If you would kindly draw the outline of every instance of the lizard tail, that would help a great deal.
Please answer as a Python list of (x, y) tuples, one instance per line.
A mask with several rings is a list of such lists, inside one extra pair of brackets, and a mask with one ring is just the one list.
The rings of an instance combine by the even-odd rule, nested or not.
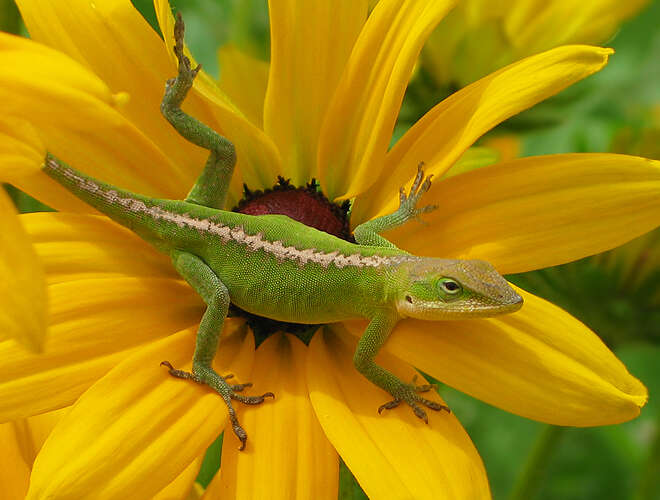
[(160, 210), (155, 204), (159, 201), (121, 189), (88, 176), (52, 156), (47, 154), (42, 168), (45, 173), (77, 197), (102, 213), (124, 226), (132, 230), (148, 241), (153, 242), (161, 239), (157, 230), (153, 227), (153, 212)]

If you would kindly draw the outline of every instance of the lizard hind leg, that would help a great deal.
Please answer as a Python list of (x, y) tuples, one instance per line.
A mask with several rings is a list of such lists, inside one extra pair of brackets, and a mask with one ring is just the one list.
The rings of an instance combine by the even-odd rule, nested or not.
[(182, 111), (181, 106), (192, 86), (195, 78), (201, 69), (201, 65), (193, 68), (189, 59), (184, 53), (184, 23), (179, 13), (176, 19), (174, 30), (175, 40), (174, 50), (178, 63), (178, 73), (176, 77), (167, 81), (165, 93), (161, 103), (161, 111), (163, 115), (179, 134), (190, 142), (210, 151), (206, 164), (200, 176), (186, 197), (186, 201), (197, 204), (219, 209), (224, 209), (228, 189), (236, 161), (236, 155), (234, 146), (229, 140), (195, 118)]
[(200, 323), (196, 340), (192, 372), (175, 369), (168, 361), (163, 361), (161, 365), (166, 366), (171, 376), (193, 381), (197, 383), (207, 385), (218, 393), (226, 404), (233, 431), (241, 442), (240, 450), (244, 450), (247, 439), (247, 434), (238, 421), (232, 400), (251, 405), (262, 404), (267, 397), (274, 397), (274, 393), (268, 392), (258, 396), (245, 396), (236, 393), (252, 385), (248, 383), (230, 385), (227, 381), (232, 375), (221, 376), (212, 369), (212, 362), (218, 347), (220, 333), (228, 310), (229, 300), (229, 294), (226, 287), (213, 271), (204, 261), (192, 254), (175, 250), (172, 254), (173, 265), (182, 276), (200, 295), (207, 304), (207, 308)]

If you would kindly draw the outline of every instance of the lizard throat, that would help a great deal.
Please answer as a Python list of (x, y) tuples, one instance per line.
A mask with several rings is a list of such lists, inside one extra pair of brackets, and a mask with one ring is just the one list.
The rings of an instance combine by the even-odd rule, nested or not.
[[(232, 211), (253, 215), (279, 214), (287, 216), (306, 225), (333, 235), (350, 242), (355, 241), (350, 231), (349, 213), (350, 201), (339, 204), (333, 203), (321, 191), (318, 182), (314, 179), (305, 186), (297, 187), (293, 186), (288, 179), (278, 176), (278, 181), (271, 189), (252, 191), (244, 184), (244, 197)], [(296, 335), (307, 344), (321, 324), (304, 324), (281, 322), (249, 313), (232, 304), (229, 309), (231, 315), (244, 317), (254, 333), (257, 345), (274, 332), (283, 331)]]

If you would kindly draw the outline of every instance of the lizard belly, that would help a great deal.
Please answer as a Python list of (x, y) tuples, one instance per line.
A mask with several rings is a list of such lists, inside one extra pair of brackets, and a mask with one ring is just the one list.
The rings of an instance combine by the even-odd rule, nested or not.
[(320, 286), (317, 282), (314, 287), (300, 283), (263, 282), (248, 284), (244, 283), (229, 287), (231, 301), (240, 308), (257, 315), (284, 322), (305, 323), (313, 324), (334, 322), (363, 316), (356, 308), (342, 300), (332, 293), (333, 286), (328, 287)]

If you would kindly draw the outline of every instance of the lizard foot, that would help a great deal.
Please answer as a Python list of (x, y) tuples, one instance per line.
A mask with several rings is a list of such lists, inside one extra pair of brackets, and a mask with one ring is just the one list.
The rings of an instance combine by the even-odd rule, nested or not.
[(192, 81), (200, 70), (202, 65), (198, 65), (194, 68), (191, 67), (191, 63), (189, 59), (184, 53), (184, 38), (185, 26), (181, 14), (177, 13), (174, 29), (174, 35), (175, 41), (174, 52), (179, 64), (179, 78)]
[(406, 194), (405, 189), (401, 186), (399, 194), (399, 201), (400, 203), (398, 211), (408, 220), (417, 217), (422, 214), (438, 209), (438, 205), (427, 205), (417, 209), (417, 204), (423, 195), (430, 189), (431, 185), (432, 174), (425, 177), (423, 167), (425, 163), (421, 162), (418, 165), (418, 169), (412, 185), (408, 194)]
[(435, 411), (445, 410), (449, 413), (452, 411), (446, 406), (441, 404), (424, 398), (418, 395), (419, 392), (426, 392), (436, 387), (428, 384), (417, 386), (410, 384), (402, 384), (394, 392), (395, 399), (381, 405), (378, 409), (378, 413), (381, 414), (383, 410), (389, 410), (397, 407), (403, 402), (407, 403), (413, 410), (414, 414), (428, 424), (428, 417), (422, 406), (424, 406)]
[(239, 401), (244, 404), (253, 405), (262, 404), (267, 397), (275, 398), (274, 394), (270, 391), (259, 396), (242, 396), (244, 395), (235, 394), (253, 385), (249, 383), (229, 385), (226, 380), (233, 378), (233, 373), (223, 377), (210, 368), (203, 367), (193, 368), (193, 372), (188, 372), (176, 369), (168, 361), (164, 361), (159, 364), (168, 368), (169, 374), (177, 378), (188, 379), (200, 384), (207, 385), (216, 391), (223, 399), (227, 407), (233, 431), (241, 442), (240, 450), (244, 450), (246, 445), (247, 438), (247, 434), (238, 421), (235, 410), (232, 405), (231, 400)]
[[(201, 64), (193, 68), (190, 60), (184, 53), (184, 33), (185, 29), (183, 20), (180, 13), (178, 13), (175, 20), (174, 33), (175, 43), (173, 50), (178, 62), (178, 73), (176, 77), (167, 80), (166, 85), (166, 94), (172, 94), (171, 100), (179, 106), (192, 86), (195, 78), (201, 69)], [(161, 103), (161, 107), (165, 105)]]

